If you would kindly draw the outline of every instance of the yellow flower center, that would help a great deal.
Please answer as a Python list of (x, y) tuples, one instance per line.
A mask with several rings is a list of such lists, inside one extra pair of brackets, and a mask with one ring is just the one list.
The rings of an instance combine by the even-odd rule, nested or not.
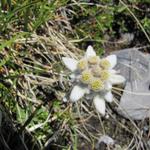
[(98, 77), (102, 76), (101, 75), (102, 68), (98, 66), (97, 66), (93, 68), (92, 69), (93, 76)]
[(95, 65), (93, 64), (98, 64), (100, 60), (101, 59), (97, 56), (90, 56), (92, 57), (88, 58), (88, 61), (89, 63)]
[(84, 72), (83, 70), (81, 77), (81, 81), (86, 84), (90, 83), (91, 79), (92, 79), (92, 75), (90, 71), (89, 70), (85, 70)]
[(104, 81), (108, 80), (109, 76), (110, 78), (110, 73), (106, 70), (102, 70), (104, 71), (101, 71), (100, 77), (102, 81)]
[(94, 91), (98, 91), (104, 89), (104, 85), (102, 81), (100, 79), (96, 78), (92, 80), (90, 84), (92, 90)]
[(79, 70), (83, 70), (86, 69), (87, 65), (87, 61), (84, 59), (83, 59), (79, 61), (77, 65), (77, 66)]
[(102, 59), (100, 62), (100, 66), (104, 68), (105, 69), (106, 69), (110, 68), (111, 64), (110, 63), (107, 59)]

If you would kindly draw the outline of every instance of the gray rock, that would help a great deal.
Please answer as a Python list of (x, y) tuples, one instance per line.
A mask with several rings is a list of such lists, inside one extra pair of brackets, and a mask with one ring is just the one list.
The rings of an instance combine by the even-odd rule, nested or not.
[(96, 145), (95, 149), (98, 150), (105, 150), (107, 146), (108, 146), (112, 147), (115, 143), (115, 142), (112, 138), (107, 135), (104, 135), (100, 137), (97, 144)]
[(127, 118), (131, 118), (135, 120), (141, 120), (149, 116), (150, 116), (150, 64), (150, 55), (148, 54), (144, 54), (136, 49), (137, 48), (133, 48), (131, 49), (127, 49), (114, 52), (114, 54), (116, 54), (118, 59), (118, 63), (116, 67), (117, 70), (120, 70), (120, 74), (122, 74), (127, 80), (123, 94), (121, 98), (120, 103), (118, 108), (118, 112), (123, 115)]

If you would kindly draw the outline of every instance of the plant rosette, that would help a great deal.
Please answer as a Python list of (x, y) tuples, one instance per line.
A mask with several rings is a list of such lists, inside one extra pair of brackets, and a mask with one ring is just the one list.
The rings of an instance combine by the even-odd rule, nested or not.
[(117, 63), (117, 59), (116, 55), (110, 55), (104, 58), (99, 58), (101, 57), (97, 56), (92, 46), (88, 46), (84, 56), (79, 60), (74, 60), (76, 59), (66, 57), (62, 57), (62, 60), (66, 67), (72, 72), (70, 76), (73, 80), (75, 84), (70, 94), (69, 98), (71, 102), (76, 102), (80, 99), (87, 93), (88, 97), (92, 97), (94, 105), (96, 109), (100, 114), (105, 115), (105, 113), (106, 107), (105, 102), (107, 102), (111, 103), (113, 100), (112, 90), (112, 86), (115, 85), (125, 83), (126, 80), (123, 76), (119, 75), (117, 71), (113, 69)]

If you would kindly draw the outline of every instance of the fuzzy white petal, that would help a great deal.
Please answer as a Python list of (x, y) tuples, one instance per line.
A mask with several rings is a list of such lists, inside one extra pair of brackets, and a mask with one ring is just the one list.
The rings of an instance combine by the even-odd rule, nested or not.
[(115, 85), (113, 84), (121, 84), (125, 82), (126, 80), (123, 76), (119, 75), (115, 74), (117, 75), (114, 74), (113, 76), (112, 74), (109, 80), (111, 83), (111, 84)]
[(62, 57), (62, 60), (67, 68), (73, 72), (74, 71), (77, 69), (77, 65), (78, 61), (72, 58), (64, 57)]
[(85, 57), (87, 58), (92, 56), (96, 56), (96, 53), (91, 45), (90, 44), (87, 48), (87, 49), (85, 53)]
[(76, 76), (78, 76), (74, 73), (73, 73), (68, 76), (72, 79), (76, 79)]
[(105, 111), (106, 107), (105, 104), (105, 100), (98, 95), (96, 95), (93, 100), (94, 104), (96, 109), (100, 114), (105, 115)]
[(109, 91), (110, 90), (112, 89), (112, 84), (110, 82), (106, 82), (105, 85), (105, 89)]
[(110, 74), (117, 74), (117, 71), (113, 69), (110, 69), (108, 70)]
[(107, 102), (112, 102), (113, 100), (113, 96), (111, 92), (110, 90), (109, 93), (108, 91), (104, 97)]
[(70, 99), (72, 102), (76, 102), (77, 101), (84, 96), (84, 95), (87, 91), (87, 89), (82, 87), (78, 85), (74, 86), (72, 90), (70, 95)]
[(117, 63), (117, 59), (116, 55), (110, 55), (105, 58), (110, 62), (111, 66), (110, 68), (114, 68)]

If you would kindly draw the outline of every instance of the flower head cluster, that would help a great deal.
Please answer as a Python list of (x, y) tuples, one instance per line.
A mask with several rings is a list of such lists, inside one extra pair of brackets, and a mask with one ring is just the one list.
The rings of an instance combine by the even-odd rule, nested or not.
[(117, 63), (117, 59), (116, 55), (110, 55), (105, 58), (101, 58), (97, 56), (92, 46), (88, 46), (84, 57), (78, 61), (74, 59), (66, 57), (63, 57), (62, 59), (67, 68), (71, 70), (72, 71), (72, 75), (70, 76), (75, 80), (76, 84), (73, 88), (70, 95), (70, 99), (73, 103), (74, 102), (78, 100), (86, 94), (90, 94), (94, 95), (93, 101), (96, 109), (99, 112), (103, 115), (105, 114), (105, 101), (110, 102), (112, 102), (113, 98), (113, 96), (111, 92), (112, 86), (112, 85), (117, 84), (119, 84), (125, 82), (125, 78), (122, 76), (117, 74), (117, 71), (113, 69)]

